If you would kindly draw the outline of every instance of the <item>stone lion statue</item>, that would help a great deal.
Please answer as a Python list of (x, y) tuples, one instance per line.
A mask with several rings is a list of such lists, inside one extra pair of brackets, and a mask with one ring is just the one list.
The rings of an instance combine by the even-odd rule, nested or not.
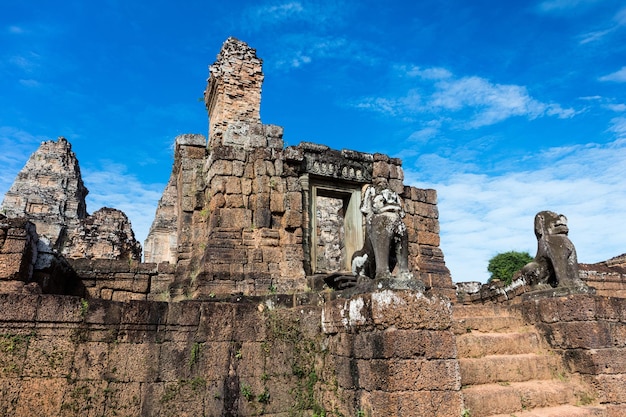
[(412, 278), (408, 265), (408, 238), (406, 226), (403, 221), (405, 214), (402, 207), (402, 201), (398, 194), (389, 188), (386, 179), (378, 178), (365, 190), (361, 207), (361, 211), (365, 216), (365, 238), (364, 247), (352, 256), (352, 273), (358, 277), (368, 277), (373, 279), (390, 278), (393, 270), (397, 264), (399, 275), (404, 278)]
[(586, 288), (586, 284), (579, 277), (577, 256), (575, 248), (568, 236), (567, 218), (563, 215), (550, 211), (542, 211), (536, 214), (534, 222), (534, 229), (538, 244), (537, 253), (533, 261), (524, 266), (522, 274), (531, 286), (546, 284), (552, 287), (564, 287), (580, 289)]

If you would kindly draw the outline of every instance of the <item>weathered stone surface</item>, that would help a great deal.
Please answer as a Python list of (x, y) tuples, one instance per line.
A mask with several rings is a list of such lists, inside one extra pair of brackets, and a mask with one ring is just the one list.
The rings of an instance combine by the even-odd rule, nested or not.
[(120, 210), (105, 207), (100, 209), (81, 221), (78, 227), (68, 232), (62, 253), (69, 258), (121, 259), (126, 260), (141, 260), (141, 246), (135, 238), (131, 225), (126, 215)]
[(175, 176), (172, 174), (161, 198), (158, 203), (154, 219), (147, 237), (144, 243), (144, 258), (145, 262), (166, 262), (175, 263), (177, 259), (177, 225), (176, 202), (177, 195), (176, 180)]
[[(135, 239), (129, 222), (125, 214), (117, 210), (104, 208), (89, 216), (86, 210), (85, 198), (88, 192), (83, 183), (77, 158), (67, 140), (61, 137), (56, 141), (43, 142), (30, 158), (7, 193), (2, 204), (2, 210), (10, 217), (25, 217), (35, 225), (40, 242), (40, 252), (59, 253), (71, 257), (88, 257), (118, 259), (123, 258), (141, 259), (141, 247)], [(49, 264), (49, 260), (40, 260), (40, 264)]]
[(88, 191), (83, 183), (77, 159), (68, 141), (62, 137), (55, 141), (49, 141), (43, 142), (37, 151), (33, 153), (28, 161), (5, 196), (2, 207), (9, 217), (27, 217), (36, 225), (39, 236), (53, 247), (60, 247), (65, 228), (76, 227), (80, 219), (84, 219), (87, 215), (85, 200)]
[(37, 257), (37, 248), (38, 236), (36, 232), (34, 224), (29, 221), (24, 217), (11, 219), (0, 214), (0, 280), (18, 280), (26, 283), (32, 280), (33, 272)]
[(567, 224), (567, 218), (563, 215), (548, 211), (541, 211), (535, 217), (534, 228), (538, 243), (538, 249), (534, 261), (526, 265), (522, 270), (522, 274), (528, 283), (534, 287), (542, 284), (554, 287), (566, 287), (585, 292), (589, 291), (585, 283), (580, 279), (576, 251), (573, 244), (567, 236), (569, 231)]
[[(219, 143), (214, 140), (225, 135), (231, 122), (260, 122), (260, 113), (261, 89), (264, 76), (261, 69), (263, 63), (256, 55), (256, 51), (243, 42), (231, 37), (225, 41), (215, 63), (210, 66), (210, 75), (205, 93), (205, 102), (210, 116), (210, 144)], [(239, 144), (236, 138), (225, 138), (225, 144)]]

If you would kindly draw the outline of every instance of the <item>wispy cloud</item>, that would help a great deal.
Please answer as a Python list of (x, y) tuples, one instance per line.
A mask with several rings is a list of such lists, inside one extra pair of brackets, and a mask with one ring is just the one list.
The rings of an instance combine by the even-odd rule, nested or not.
[(319, 35), (311, 34), (296, 34), (283, 36), (280, 40), (277, 40), (276, 47), (273, 51), (274, 55), (267, 58), (272, 68), (285, 71), (322, 61), (340, 61), (354, 63), (360, 63), (368, 65), (376, 61), (373, 57), (368, 48), (357, 41), (352, 41), (343, 37), (323, 34)]
[(41, 86), (41, 84), (39, 81), (32, 79), (21, 79), (18, 81), (22, 86), (30, 88), (37, 88)]
[(626, 82), (626, 65), (619, 70), (615, 72), (606, 75), (599, 78), (600, 81), (624, 82)]
[(25, 31), (23, 27), (12, 25), (7, 28), (7, 32), (13, 34), (21, 34), (25, 33)]
[(341, 55), (341, 51), (348, 47), (346, 40), (342, 38), (324, 37), (319, 37), (308, 35), (305, 37), (297, 36), (291, 37), (287, 37), (284, 42), (284, 48), (281, 48), (280, 57), (275, 62), (275, 67), (283, 69), (297, 68), (303, 65), (310, 64), (313, 60), (320, 59), (327, 59), (337, 57)]
[[(102, 161), (96, 166), (81, 166), (83, 180), (89, 191), (87, 198), (87, 210), (92, 213), (102, 207), (111, 207), (124, 211), (131, 221), (136, 237), (141, 243), (145, 240), (153, 219), (157, 203), (163, 192), (166, 184), (154, 183), (143, 183), (134, 175), (129, 172), (126, 166), (108, 161)], [(0, 148), (4, 151), (0, 152), (0, 163), (3, 175), (0, 175), (0, 201), (3, 199), (19, 172), (23, 167), (32, 153), (36, 151), (40, 143), (51, 138), (37, 135), (8, 126), (2, 126), (0, 130)]]
[[(420, 172), (429, 167), (428, 162), (438, 169), (447, 163), (455, 164), (447, 180), (435, 183), (419, 183), (417, 171), (405, 170), (407, 182), (421, 187), (434, 188), (438, 191), (441, 228), (441, 246), (455, 281), (485, 280), (489, 277), (486, 269), (488, 261), (496, 253), (512, 250), (528, 251), (533, 257), (536, 250), (536, 241), (533, 231), (533, 220), (536, 213), (543, 210), (550, 210), (565, 214), (570, 222), (570, 236), (577, 249), (579, 262), (598, 262), (620, 254), (608, 248), (623, 247), (626, 253), (626, 233), (618, 229), (623, 226), (623, 213), (626, 208), (626, 183), (622, 180), (626, 175), (626, 141), (619, 139), (606, 145), (590, 144), (551, 149), (536, 156), (542, 166), (534, 171), (514, 172), (499, 176), (492, 176), (471, 174), (461, 164), (435, 156), (419, 158)], [(626, 118), (615, 120), (613, 126), (617, 134), (626, 135)]]
[(560, 12), (569, 10), (589, 5), (599, 2), (603, 0), (549, 0), (538, 3), (537, 9), (541, 12)]
[(579, 38), (579, 43), (582, 45), (594, 42), (603, 40), (610, 34), (620, 29), (626, 25), (626, 8), (621, 8), (614, 16), (611, 22), (604, 24), (605, 28), (600, 30), (593, 31), (586, 33), (582, 34)]
[(274, 23), (282, 21), (286, 19), (291, 19), (300, 17), (304, 19), (305, 9), (300, 2), (288, 2), (288, 3), (265, 5), (255, 7), (249, 10), (248, 13), (258, 19), (264, 20), (267, 23)]
[(607, 104), (605, 107), (615, 112), (622, 112), (626, 111), (626, 104), (622, 103), (617, 103), (619, 104)]
[(300, 30), (302, 24), (308, 25), (315, 30), (323, 30), (329, 25), (341, 24), (341, 8), (340, 3), (322, 0), (303, 0), (301, 1), (283, 1), (285, 2), (272, 1), (255, 5), (244, 10), (242, 15), (245, 23), (245, 27), (251, 32), (256, 32), (268, 27), (277, 26), (284, 28), (289, 28), (295, 25), (300, 25)]
[(474, 76), (456, 77), (449, 71), (443, 68), (396, 67), (405, 70), (404, 76), (413, 77), (415, 83), (405, 95), (400, 97), (367, 97), (353, 103), (354, 107), (377, 112), (391, 116), (426, 114), (455, 116), (457, 126), (466, 129), (473, 129), (498, 123), (515, 116), (520, 116), (532, 119), (543, 116), (554, 116), (560, 118), (572, 118), (576, 113), (575, 109), (561, 107), (559, 104), (542, 102), (532, 97), (524, 86), (493, 83), (485, 78)]
[(98, 167), (81, 168), (84, 182), (89, 191), (87, 198), (87, 207), (90, 214), (103, 207), (112, 207), (123, 211), (130, 220), (137, 239), (143, 244), (155, 215), (156, 207), (166, 185), (158, 183), (150, 184), (141, 182), (137, 177), (129, 172), (126, 166), (108, 161), (101, 161)]
[(626, 138), (626, 117), (616, 117), (611, 120), (611, 124), (609, 128), (609, 131), (615, 133), (618, 138)]
[(580, 36), (579, 44), (583, 45), (586, 44), (598, 41), (602, 39), (607, 35), (614, 31), (616, 27), (613, 27), (608, 29), (586, 33)]
[(21, 69), (26, 72), (32, 72), (35, 68), (39, 67), (40, 55), (31, 51), (23, 54), (11, 56), (8, 60), (9, 63)]
[(444, 110), (457, 111), (469, 108), (473, 109), (474, 115), (467, 123), (468, 127), (475, 128), (494, 124), (514, 116), (525, 116), (531, 119), (544, 115), (556, 116), (560, 118), (572, 117), (575, 112), (571, 109), (564, 109), (554, 104), (545, 104), (532, 98), (525, 87), (516, 85), (505, 85), (492, 83), (485, 79), (473, 76), (449, 81), (447, 80), (439, 82), (436, 86), (436, 92), (431, 96), (430, 106)]

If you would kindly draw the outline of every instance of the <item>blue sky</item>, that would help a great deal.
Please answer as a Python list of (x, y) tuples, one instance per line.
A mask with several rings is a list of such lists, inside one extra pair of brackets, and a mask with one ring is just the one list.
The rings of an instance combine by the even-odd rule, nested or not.
[(171, 170), (174, 137), (180, 133), (207, 133), (207, 115), (201, 100), (209, 69), (226, 37), (234, 36), (249, 43), (264, 61), (265, 78), (261, 115), (263, 122), (284, 126), (287, 146), (308, 140), (333, 147), (384, 153), (403, 158), (406, 184), (438, 190), (442, 249), (455, 281), (487, 280), (486, 262), (496, 253), (510, 250), (537, 251), (532, 219), (539, 210), (552, 210), (567, 215), (580, 262), (593, 263), (626, 253), (626, 4), (616, 0), (560, 0), (509, 2), (499, 0), (343, 1), (121, 1), (42, 1), (4, 2), (0, 16), (0, 194), (4, 194), (29, 156), (43, 140), (66, 136), (77, 154), (89, 193), (88, 212), (107, 205), (126, 211), (141, 242), (145, 238)]

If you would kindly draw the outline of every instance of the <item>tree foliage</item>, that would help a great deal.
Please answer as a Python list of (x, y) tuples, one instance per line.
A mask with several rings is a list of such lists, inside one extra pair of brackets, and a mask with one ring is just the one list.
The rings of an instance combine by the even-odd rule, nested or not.
[(510, 252), (500, 253), (491, 258), (488, 265), (488, 272), (492, 273), (488, 281), (497, 280), (504, 281), (507, 285), (511, 283), (514, 274), (525, 266), (529, 262), (533, 261), (533, 259), (528, 252), (508, 251)]

